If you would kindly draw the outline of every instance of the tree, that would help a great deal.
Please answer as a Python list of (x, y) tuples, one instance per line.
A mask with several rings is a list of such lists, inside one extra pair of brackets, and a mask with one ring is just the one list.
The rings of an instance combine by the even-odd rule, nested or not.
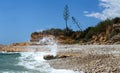
[(120, 17), (115, 17), (117, 18), (112, 19), (113, 23), (116, 24), (120, 23)]
[(67, 32), (68, 30), (68, 22), (69, 16), (70, 12), (69, 14), (69, 9), (68, 5), (65, 5), (64, 9), (64, 13), (63, 16), (65, 21), (66, 27)]
[(76, 25), (80, 30), (81, 31), (82, 31), (81, 27), (78, 25), (80, 24), (76, 19), (75, 17), (72, 17), (72, 20), (75, 25), (76, 23)]

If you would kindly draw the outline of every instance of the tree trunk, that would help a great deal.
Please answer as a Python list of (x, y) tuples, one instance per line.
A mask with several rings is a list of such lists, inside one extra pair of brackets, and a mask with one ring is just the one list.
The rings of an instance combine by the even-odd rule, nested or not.
[(66, 21), (66, 33), (67, 37), (69, 34), (69, 30), (67, 20)]
[(66, 30), (68, 33), (68, 28), (67, 21), (66, 19)]

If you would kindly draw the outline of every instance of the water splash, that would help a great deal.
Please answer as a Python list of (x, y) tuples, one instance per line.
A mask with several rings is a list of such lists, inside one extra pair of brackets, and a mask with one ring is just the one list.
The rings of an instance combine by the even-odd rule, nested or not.
[(29, 70), (27, 71), (38, 73), (78, 73), (80, 72), (75, 72), (71, 70), (59, 69), (55, 69), (50, 66), (49, 63), (47, 63), (46, 59), (45, 61), (43, 57), (46, 55), (51, 55), (56, 56), (57, 54), (57, 43), (55, 39), (50, 37), (44, 37), (44, 38), (39, 40), (38, 44), (41, 44), (47, 46), (48, 49), (50, 49), (50, 52), (25, 52), (21, 53), (21, 57), (19, 58), (20, 60), (19, 64), (17, 64), (23, 66)]
[(57, 41), (53, 38), (55, 37), (45, 37), (42, 39), (40, 39), (38, 43), (43, 45), (47, 45), (47, 48), (50, 49), (50, 53), (48, 54), (55, 56), (57, 55)]
[(25, 67), (27, 70), (26, 72), (30, 73), (28, 72), (33, 73), (31, 72), (39, 73), (83, 73), (81, 72), (77, 72), (76, 70), (76, 72), (72, 70), (59, 69), (55, 69), (50, 66), (48, 62), (47, 64), (47, 60), (46, 62), (43, 58), (43, 56), (48, 53), (43, 52), (35, 52), (37, 53), (33, 52), (23, 52), (22, 54), (21, 52), (21, 57), (19, 58), (19, 62), (20, 61), (18, 65)]

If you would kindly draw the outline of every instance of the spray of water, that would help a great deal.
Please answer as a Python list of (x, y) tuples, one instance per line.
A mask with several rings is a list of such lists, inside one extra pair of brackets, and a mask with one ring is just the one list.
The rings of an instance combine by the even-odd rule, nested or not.
[(72, 70), (59, 69), (55, 69), (50, 66), (49, 63), (46, 63), (48, 62), (43, 59), (43, 56), (47, 53), (43, 52), (35, 52), (37, 53), (31, 52), (23, 52), (22, 51), (21, 56), (19, 59), (20, 62), (17, 64), (24, 67), (27, 69), (26, 72), (26, 73), (30, 73), (28, 72), (33, 73), (84, 73), (82, 72), (77, 72), (76, 70), (76, 72)]
[(56, 56), (57, 52), (57, 41), (52, 37), (44, 37), (44, 38), (39, 40), (39, 44), (46, 45), (47, 45), (47, 48), (50, 49), (50, 53), (48, 54), (55, 56)]
[(59, 69), (55, 69), (50, 66), (49, 63), (48, 64), (46, 60), (44, 60), (43, 56), (44, 58), (44, 56), (49, 54), (50, 55), (56, 56), (57, 52), (57, 42), (52, 38), (45, 37), (39, 41), (39, 44), (46, 45), (47, 45), (47, 48), (51, 50), (50, 51), (49, 53), (47, 52), (29, 52), (23, 53), (25, 52), (21, 53), (21, 57), (19, 58), (20, 60), (19, 65), (23, 66), (29, 70), (29, 71), (33, 72), (37, 73), (35, 72), (40, 73), (78, 73), (80, 72), (75, 72), (71, 70)]

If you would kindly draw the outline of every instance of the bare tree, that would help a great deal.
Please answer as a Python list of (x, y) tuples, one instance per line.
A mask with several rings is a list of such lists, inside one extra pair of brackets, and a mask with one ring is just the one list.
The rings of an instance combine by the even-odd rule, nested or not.
[(77, 26), (80, 30), (81, 31), (82, 31), (81, 27), (79, 25), (80, 23), (75, 19), (77, 18), (73, 17), (72, 18), (73, 23), (77, 25)]
[(66, 29), (68, 32), (68, 22), (69, 16), (70, 12), (69, 14), (69, 9), (68, 5), (65, 5), (64, 12), (63, 16), (66, 24)]

